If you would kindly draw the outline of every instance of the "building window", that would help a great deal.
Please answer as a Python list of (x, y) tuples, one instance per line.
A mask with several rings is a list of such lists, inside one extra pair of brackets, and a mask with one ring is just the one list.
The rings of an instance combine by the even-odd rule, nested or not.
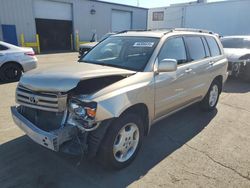
[(153, 12), (153, 21), (163, 21), (164, 19), (164, 12), (162, 11), (158, 12)]

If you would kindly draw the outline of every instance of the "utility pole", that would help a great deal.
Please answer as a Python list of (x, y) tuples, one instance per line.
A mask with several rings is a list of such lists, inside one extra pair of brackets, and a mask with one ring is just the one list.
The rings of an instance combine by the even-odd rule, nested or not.
[(137, 5), (139, 8), (139, 0), (137, 0)]

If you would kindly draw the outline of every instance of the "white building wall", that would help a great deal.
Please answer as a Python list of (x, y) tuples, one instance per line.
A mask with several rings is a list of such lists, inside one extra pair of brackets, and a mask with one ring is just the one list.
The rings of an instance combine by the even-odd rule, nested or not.
[[(147, 19), (148, 9), (123, 5), (116, 4), (103, 2), (99, 1), (85, 0), (0, 0), (0, 24), (16, 25), (17, 37), (20, 45), (20, 35), (23, 33), (25, 37), (25, 41), (29, 42), (33, 42), (37, 39), (35, 38), (36, 30), (35, 19), (36, 17), (34, 9), (34, 2), (38, 1), (63, 2), (72, 5), (72, 12), (73, 32), (74, 36), (77, 31), (80, 37), (80, 41), (87, 41), (91, 40), (92, 35), (95, 30), (99, 38), (106, 33), (111, 31), (112, 10), (118, 10), (127, 11), (131, 12), (131, 29), (147, 29)], [(90, 14), (90, 9), (95, 9), (96, 13), (94, 15)], [(0, 26), (0, 40), (2, 40), (2, 30)]]
[[(132, 16), (131, 24), (131, 29), (146, 29), (147, 27), (147, 16), (148, 10), (144, 9), (127, 6), (118, 5), (100, 2), (79, 0), (74, 0), (79, 2), (78, 3), (74, 3), (73, 8), (74, 16), (73, 14), (74, 26), (74, 30), (79, 32), (79, 34), (81, 41), (88, 40), (90, 40), (94, 30), (100, 38), (102, 36), (106, 33), (112, 31), (112, 10), (116, 10), (127, 11), (131, 12)], [(89, 14), (91, 9), (95, 9), (96, 13), (93, 15)]]
[(250, 24), (249, 26), (250, 12), (249, 10), (250, 6), (250, 0), (245, 0), (241, 1), (236, 1), (204, 4), (189, 6), (186, 7), (185, 22), (184, 27), (188, 27), (206, 29), (211, 30), (220, 34), (221, 35), (231, 35), (250, 34)]
[[(166, 7), (149, 9), (148, 16), (148, 29), (154, 29), (171, 28), (182, 27), (184, 19), (183, 15), (185, 10), (185, 8), (181, 6), (175, 6), (173, 7)], [(164, 13), (164, 20), (162, 21), (153, 21), (153, 12), (160, 12), (163, 11)]]
[[(220, 34), (221, 35), (231, 35), (250, 34), (250, 28), (249, 24), (250, 12), (249, 10), (250, 6), (250, 0), (236, 0), (234, 1), (227, 1), (211, 3), (206, 3), (179, 5), (180, 6), (174, 5), (174, 6), (150, 9), (148, 15), (148, 28), (151, 29), (179, 27), (195, 28), (211, 30)], [(152, 20), (152, 15), (154, 11), (164, 11), (164, 20), (158, 23)]]

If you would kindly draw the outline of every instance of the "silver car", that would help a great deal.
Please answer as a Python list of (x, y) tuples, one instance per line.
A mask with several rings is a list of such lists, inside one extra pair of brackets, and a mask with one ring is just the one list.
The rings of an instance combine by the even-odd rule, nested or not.
[(37, 67), (37, 59), (34, 52), (32, 48), (28, 48), (20, 47), (4, 42), (0, 41), (0, 80), (5, 81), (3, 82), (17, 81), (19, 80), (22, 74), (22, 72), (24, 72), (28, 71)]
[(82, 58), (78, 64), (73, 64), (66, 67), (57, 67), (44, 71), (36, 70), (26, 74), (21, 78), (16, 91), (16, 101), (19, 105), (11, 107), (12, 115), (15, 122), (32, 140), (45, 147), (54, 151), (61, 151), (73, 154), (84, 154), (88, 157), (95, 157), (105, 166), (115, 168), (124, 168), (132, 162), (138, 152), (144, 137), (149, 134), (151, 126), (156, 122), (190, 105), (198, 102), (203, 110), (210, 111), (215, 109), (224, 83), (227, 78), (227, 60), (224, 54), (222, 46), (218, 38), (213, 33), (197, 30), (173, 29), (161, 31), (129, 31), (112, 36), (101, 42)]
[(230, 75), (243, 78), (244, 80), (249, 81), (250, 81), (250, 36), (247, 36), (243, 35), (241, 36), (228, 36), (224, 37), (221, 39), (224, 49), (224, 50), (229, 62), (228, 70)]

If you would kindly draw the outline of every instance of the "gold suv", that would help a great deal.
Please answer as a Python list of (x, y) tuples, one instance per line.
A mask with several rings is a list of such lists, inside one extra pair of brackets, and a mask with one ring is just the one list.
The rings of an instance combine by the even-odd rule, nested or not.
[(220, 41), (213, 32), (191, 29), (170, 29), (157, 31), (126, 31), (109, 37), (98, 44), (77, 63), (66, 66), (51, 68), (47, 70), (34, 70), (24, 75), (19, 82), (16, 92), (16, 101), (18, 105), (11, 108), (14, 121), (31, 139), (49, 149), (56, 151), (61, 151), (73, 154), (84, 154), (88, 157), (96, 157), (104, 165), (114, 168), (122, 168), (128, 166), (137, 154), (145, 135), (149, 134), (151, 125), (163, 118), (192, 104), (199, 102), (202, 109), (206, 111), (210, 111), (215, 109), (224, 83), (227, 78), (227, 61)]

